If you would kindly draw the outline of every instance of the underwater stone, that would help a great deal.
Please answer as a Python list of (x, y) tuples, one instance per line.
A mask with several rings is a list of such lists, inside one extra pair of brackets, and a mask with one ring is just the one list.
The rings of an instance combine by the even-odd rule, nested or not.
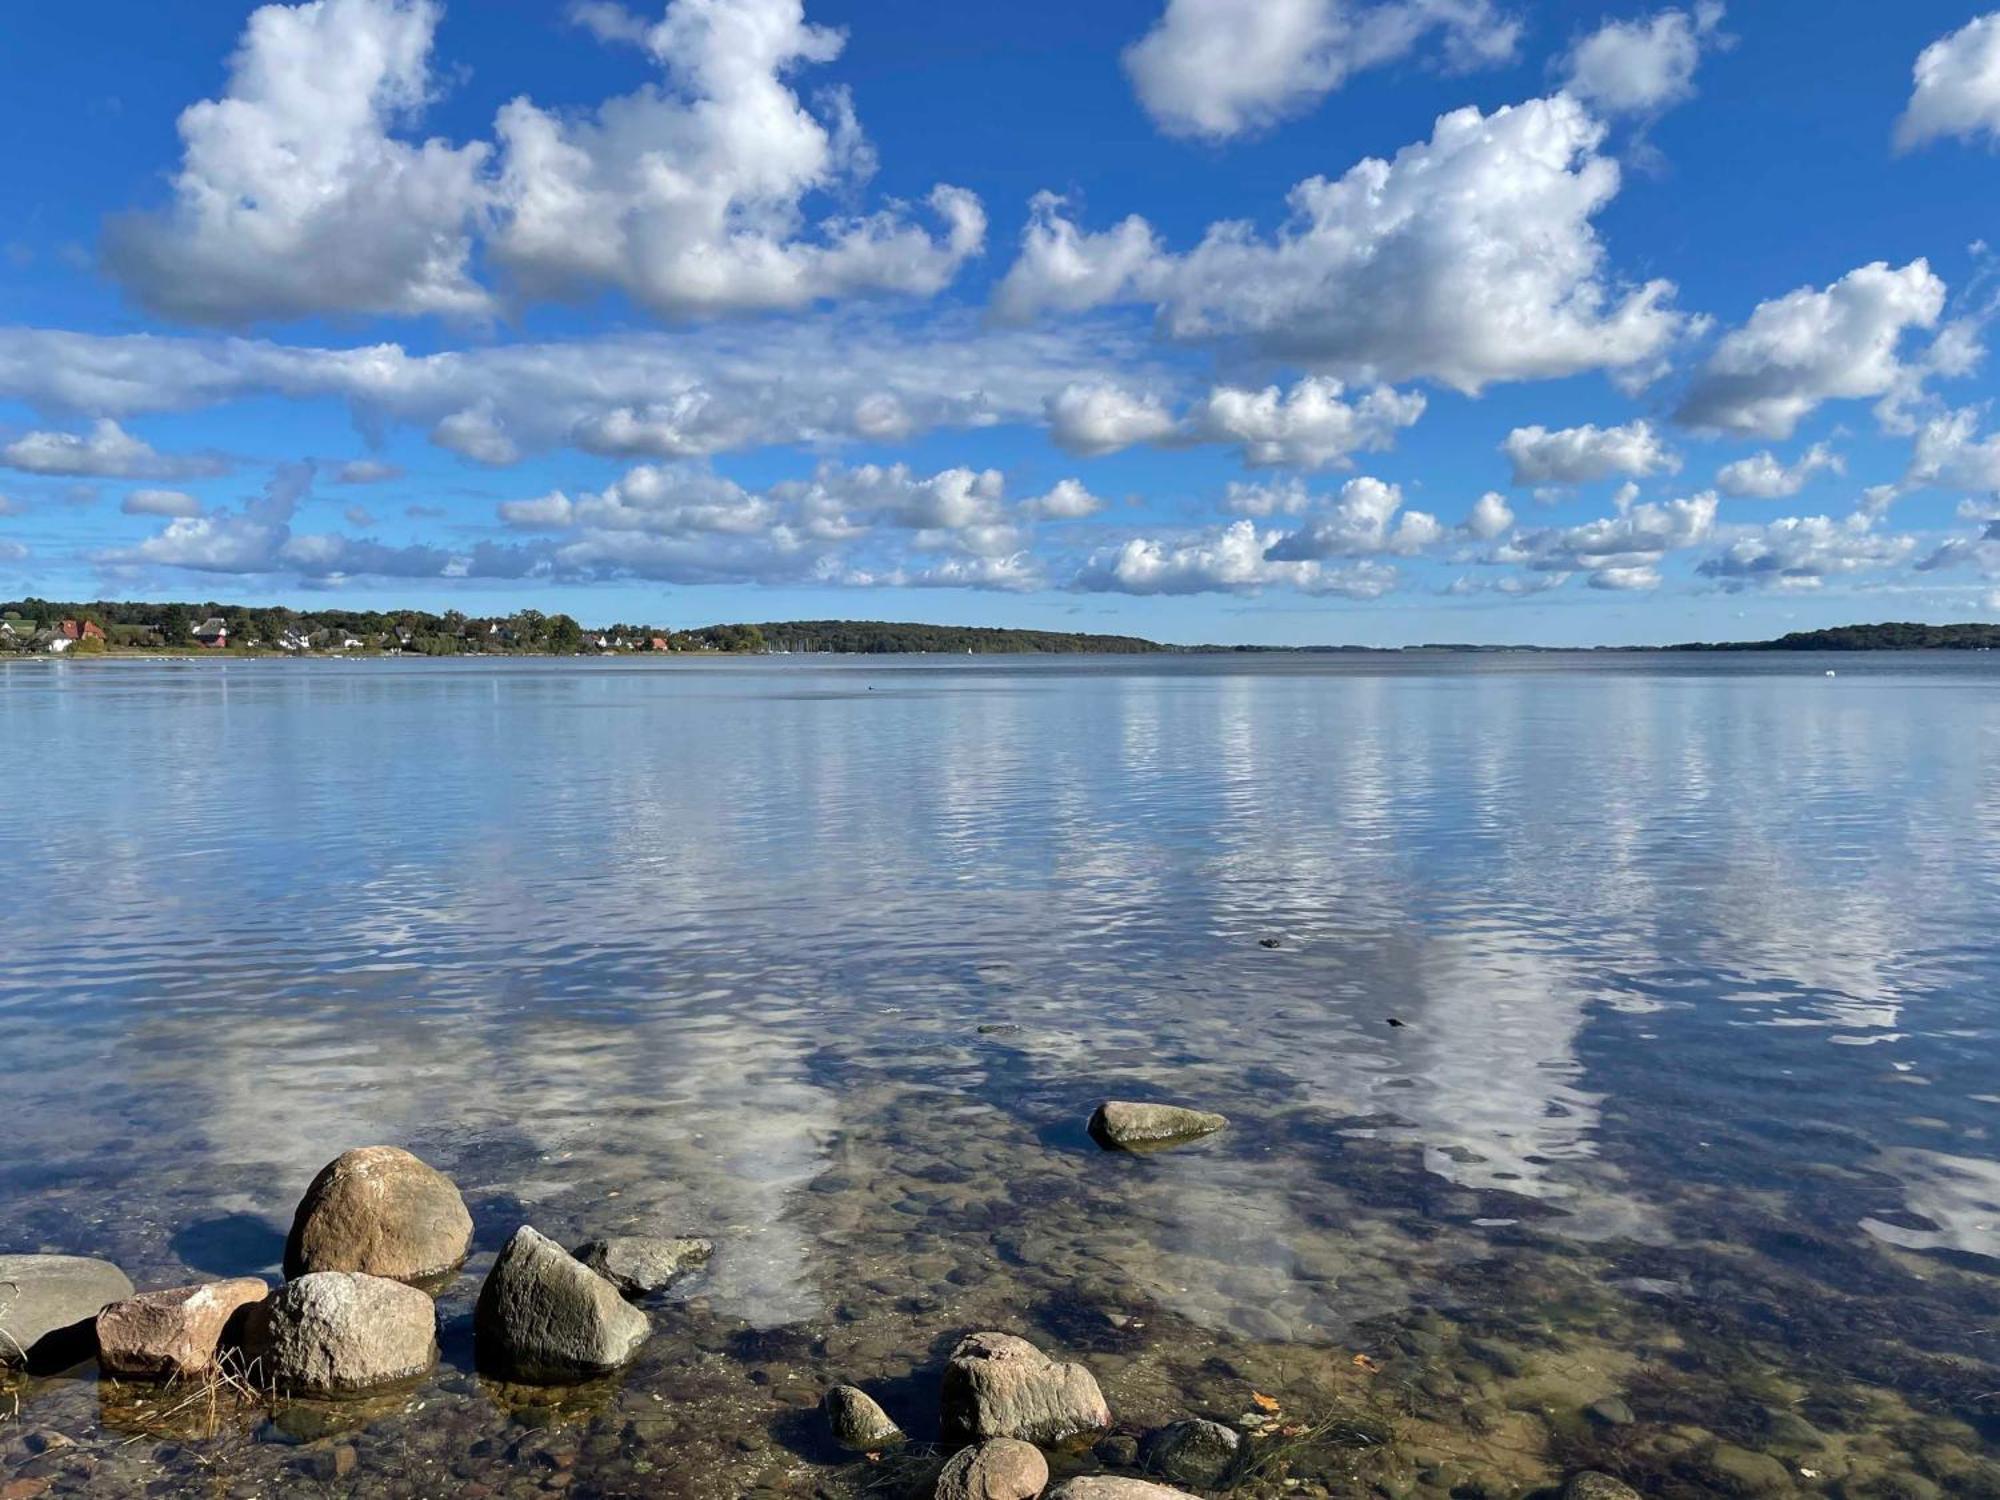
[(1186, 1492), (1145, 1481), (1105, 1476), (1084, 1476), (1069, 1480), (1048, 1493), (1046, 1500), (1196, 1500)]
[(715, 1248), (709, 1240), (685, 1237), (671, 1238), (637, 1235), (625, 1235), (593, 1239), (577, 1247), (574, 1258), (616, 1285), (626, 1296), (644, 1296), (664, 1289), (682, 1274), (707, 1261)]
[(1570, 1479), (1562, 1492), (1563, 1500), (1641, 1500), (1637, 1492), (1623, 1482), (1603, 1473), (1591, 1471), (1577, 1474)]
[(1209, 1420), (1190, 1419), (1174, 1422), (1147, 1435), (1139, 1454), (1146, 1468), (1172, 1481), (1206, 1487), (1216, 1485), (1235, 1460), (1242, 1440), (1235, 1430)]

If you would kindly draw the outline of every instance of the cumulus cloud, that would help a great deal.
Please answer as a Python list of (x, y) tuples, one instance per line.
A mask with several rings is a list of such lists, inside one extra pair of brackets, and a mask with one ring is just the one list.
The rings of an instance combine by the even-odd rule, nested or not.
[(843, 33), (807, 23), (800, 0), (673, 0), (660, 21), (649, 25), (598, 4), (588, 12), (600, 37), (639, 45), (664, 73), (664, 82), (606, 102), (588, 118), (554, 114), (521, 97), (502, 108), (496, 125), (502, 151), (490, 252), (530, 294), (569, 296), (613, 286), (663, 316), (680, 317), (802, 307), (819, 300), (869, 292), (936, 293), (982, 245), (987, 221), (975, 195), (940, 184), (926, 200), (941, 229), (937, 236), (913, 222), (901, 204), (807, 224), (806, 202), (812, 195), (852, 191), (869, 176), (875, 162), (845, 92), (829, 91), (825, 119), (808, 110), (785, 80), (804, 65), (828, 63), (842, 51)]
[(1934, 488), (2000, 494), (2000, 435), (1980, 436), (1981, 411), (1975, 408), (1965, 408), (1933, 417), (1920, 427), (1913, 445), (1912, 460), (1902, 488)]
[(1047, 493), (1023, 502), (1021, 512), (1033, 519), (1063, 521), (1085, 519), (1104, 509), (1105, 502), (1072, 477), (1058, 481)]
[(1445, 532), (1436, 518), (1422, 511), (1402, 510), (1403, 496), (1400, 487), (1366, 475), (1346, 481), (1335, 499), (1310, 518), (1307, 525), (1275, 542), (1268, 555), (1276, 563), (1362, 556), (1384, 553), (1413, 556), (1439, 540)]
[(433, 94), (428, 60), (441, 8), (430, 0), (316, 0), (299, 6), (266, 5), (252, 13), (231, 64), (225, 97), (194, 104), (179, 117), (184, 156), (169, 210), (113, 220), (104, 247), (109, 268), (144, 305), (167, 316), (217, 325), (333, 312), (482, 314), (490, 300), (469, 276), (470, 222), (482, 203), (486, 146), (398, 140), (390, 128), (420, 111)]
[(1469, 107), (1440, 117), (1430, 140), (1407, 147), (1392, 160), (1366, 159), (1336, 181), (1315, 176), (1291, 190), (1288, 220), (1267, 240), (1242, 221), (1215, 224), (1195, 248), (1179, 256), (1160, 249), (1149, 226), (1135, 218), (1104, 234), (1088, 234), (1068, 219), (1061, 201), (1044, 194), (1035, 201), (1018, 258), (996, 294), (996, 310), (1006, 318), (1130, 301), (1156, 305), (1164, 332), (1180, 340), (1242, 339), (1257, 354), (1306, 363), (1344, 378), (1388, 382), (1428, 377), (1472, 393), (1495, 381), (1554, 378), (1596, 368), (1629, 371), (1654, 362), (1685, 326), (1664, 280), (1629, 289), (1612, 284), (1592, 220), (1618, 193), (1619, 168), (1599, 151), (1605, 129), (1576, 99), (1558, 95), (1484, 113)]
[(1479, 540), (1493, 540), (1503, 535), (1513, 527), (1516, 517), (1503, 496), (1496, 492), (1486, 492), (1475, 502), (1462, 528), (1466, 533)]
[(1347, 463), (1354, 452), (1390, 448), (1398, 431), (1418, 421), (1427, 406), (1423, 395), (1380, 385), (1350, 400), (1341, 381), (1331, 377), (1307, 376), (1286, 390), (1274, 384), (1260, 390), (1219, 384), (1176, 419), (1156, 396), (1101, 382), (1065, 387), (1047, 405), (1052, 435), (1061, 447), (1084, 456), (1099, 456), (1144, 442), (1173, 446), (1219, 443), (1239, 445), (1246, 464), (1313, 469)]
[(437, 422), (429, 434), (432, 442), (473, 461), (493, 467), (507, 466), (517, 461), (521, 453), (491, 401), (482, 401), (475, 405), (449, 414)]
[(132, 479), (190, 478), (223, 473), (227, 467), (221, 460), (206, 456), (177, 456), (160, 454), (147, 443), (125, 431), (116, 421), (106, 418), (98, 420), (86, 434), (51, 431), (31, 431), (0, 450), (0, 462), (16, 470), (50, 476)]
[(1691, 10), (1667, 9), (1641, 19), (1607, 21), (1601, 28), (1578, 41), (1563, 59), (1564, 88), (1605, 114), (1652, 114), (1692, 96), (1694, 74), (1704, 47), (1717, 43), (1724, 6), (1705, 0)]
[(1638, 420), (1622, 426), (1603, 428), (1588, 424), (1554, 431), (1539, 425), (1513, 429), (1500, 446), (1512, 465), (1512, 482), (1516, 485), (1577, 485), (1622, 476), (1642, 477), (1677, 471), (1681, 463), (1648, 421)]
[(1920, 54), (1915, 65), (1913, 95), (1895, 127), (1895, 145), (1905, 151), (1945, 137), (2000, 140), (2000, 11), (1976, 18), (1957, 31), (1928, 45)]
[(1511, 536), (1497, 547), (1487, 561), (1520, 566), (1535, 572), (1588, 575), (1587, 581), (1598, 588), (1649, 588), (1657, 584), (1657, 568), (1669, 553), (1699, 546), (1713, 535), (1719, 498), (1712, 491), (1661, 503), (1632, 504), (1613, 515), (1571, 526), (1544, 528)]
[(1286, 587), (1310, 594), (1329, 594), (1361, 599), (1378, 598), (1394, 589), (1398, 576), (1395, 568), (1370, 559), (1335, 567), (1316, 560), (1284, 561), (1268, 556), (1283, 534), (1259, 529), (1253, 520), (1243, 519), (1223, 527), (1179, 539), (1133, 538), (1119, 546), (1093, 554), (1075, 576), (1073, 586), (1088, 591), (1152, 595), (1184, 595), (1211, 592), (1254, 594), (1268, 587)]
[(1248, 6), (1237, 0), (1170, 0), (1155, 27), (1125, 52), (1124, 62), (1142, 105), (1164, 132), (1219, 140), (1270, 125), (1309, 109), (1356, 72), (1397, 60), (1436, 34), (1448, 65), (1462, 68), (1504, 62), (1512, 56), (1519, 34), (1518, 24), (1485, 0), (1385, 0), (1371, 5), (1355, 0), (1261, 0)]
[(1944, 307), (1946, 288), (1921, 258), (1895, 270), (1881, 261), (1853, 270), (1823, 290), (1806, 287), (1758, 305), (1745, 325), (1726, 334), (1696, 376), (1676, 416), (1696, 428), (1778, 438), (1789, 437), (1800, 420), (1825, 400), (1883, 397), (1896, 391), (1908, 372), (1901, 349), (1907, 332), (1934, 327)]
[(984, 243), (985, 213), (974, 194), (941, 184), (926, 199), (938, 233), (920, 227), (901, 203), (810, 218), (815, 198), (852, 198), (872, 172), (874, 158), (844, 92), (828, 91), (823, 114), (807, 109), (785, 78), (840, 53), (842, 33), (806, 23), (800, 0), (676, 0), (650, 25), (604, 4), (589, 8), (599, 36), (640, 46), (662, 70), (663, 80), (584, 112), (557, 114), (521, 95), (500, 110), (491, 143), (406, 139), (436, 92), (430, 57), (441, 8), (434, 0), (313, 0), (258, 8), (245, 27), (222, 98), (192, 105), (178, 122), (185, 153), (167, 210), (113, 220), (106, 236), (106, 264), (145, 306), (171, 317), (223, 325), (342, 312), (487, 316), (496, 300), (471, 274), (476, 238), (524, 295), (575, 297), (615, 288), (665, 317), (695, 317), (798, 307), (855, 293), (936, 293)]
[(1799, 494), (1814, 475), (1821, 472), (1843, 473), (1845, 468), (1844, 459), (1824, 443), (1816, 443), (1792, 465), (1785, 465), (1769, 450), (1727, 464), (1717, 472), (1716, 487), (1725, 495), (1739, 498), (1772, 499), (1788, 498)]
[(1759, 587), (1790, 589), (1818, 588), (1826, 578), (1895, 566), (1907, 560), (1915, 548), (1914, 538), (1877, 533), (1872, 517), (1858, 512), (1842, 521), (1823, 516), (1787, 517), (1761, 527), (1735, 531), (1727, 545), (1699, 565), (1697, 572), (1731, 590)]
[(158, 489), (142, 489), (130, 493), (121, 504), (122, 513), (129, 515), (184, 518), (199, 516), (203, 509), (200, 500), (182, 491)]

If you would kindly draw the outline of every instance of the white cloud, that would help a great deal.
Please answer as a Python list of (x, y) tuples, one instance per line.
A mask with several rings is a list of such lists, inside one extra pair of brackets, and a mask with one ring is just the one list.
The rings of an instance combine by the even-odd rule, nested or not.
[(1315, 469), (1346, 463), (1353, 452), (1391, 448), (1398, 430), (1415, 424), (1427, 407), (1423, 394), (1379, 386), (1350, 401), (1339, 379), (1307, 375), (1286, 391), (1275, 384), (1259, 389), (1217, 385), (1177, 420), (1157, 397), (1105, 382), (1072, 385), (1051, 398), (1048, 407), (1052, 436), (1066, 450), (1085, 456), (1099, 456), (1144, 442), (1176, 447), (1218, 442), (1239, 445), (1247, 465)]
[(1876, 533), (1871, 516), (1859, 513), (1839, 522), (1825, 516), (1787, 517), (1761, 527), (1733, 532), (1733, 540), (1698, 566), (1698, 573), (1734, 590), (1752, 587), (1814, 588), (1830, 577), (1889, 567), (1906, 561), (1916, 546), (1913, 538)]
[(1926, 487), (1991, 494), (2000, 493), (2000, 435), (1979, 437), (1981, 413), (1977, 408), (1964, 408), (1934, 417), (1921, 426), (1914, 441), (1911, 465), (1901, 488), (1906, 489)]
[(1648, 421), (1638, 420), (1623, 426), (1601, 428), (1589, 424), (1553, 431), (1539, 425), (1514, 429), (1501, 444), (1501, 451), (1510, 459), (1514, 485), (1574, 485), (1595, 482), (1622, 475), (1642, 477), (1677, 471), (1681, 463)]
[(106, 417), (96, 422), (87, 434), (47, 431), (31, 431), (0, 450), (0, 461), (9, 467), (39, 475), (124, 479), (196, 477), (223, 473), (227, 466), (213, 457), (163, 455)]
[(1143, 393), (1135, 393), (1111, 382), (1072, 383), (1050, 398), (1046, 407), (1053, 440), (1067, 451), (1082, 456), (1102, 456), (1137, 444), (1162, 439), (1176, 430), (1177, 422), (1156, 397)]
[(1789, 437), (1799, 421), (1825, 400), (1886, 396), (1896, 390), (1908, 370), (1899, 353), (1906, 332), (1934, 327), (1943, 309), (1946, 288), (1921, 258), (1897, 270), (1880, 261), (1854, 270), (1821, 291), (1806, 287), (1758, 305), (1745, 325), (1725, 335), (1696, 377), (1679, 411), (1677, 419), (1698, 428), (1782, 438)]
[(199, 517), (203, 509), (200, 501), (193, 496), (180, 491), (157, 489), (141, 489), (130, 493), (121, 504), (123, 514), (163, 517)]
[(428, 59), (441, 8), (430, 0), (316, 0), (308, 5), (266, 5), (252, 13), (231, 63), (227, 94), (189, 107), (178, 121), (185, 152), (170, 210), (113, 220), (105, 242), (108, 265), (143, 304), (168, 316), (216, 325), (335, 312), (481, 314), (490, 299), (468, 276), (469, 225), (483, 198), (480, 176), (489, 148), (396, 140), (390, 126), (419, 112), (432, 93)]
[(808, 110), (784, 80), (801, 66), (832, 61), (843, 48), (842, 32), (806, 23), (800, 0), (674, 0), (656, 24), (608, 24), (614, 7), (592, 7), (599, 35), (639, 44), (665, 73), (665, 82), (603, 103), (592, 117), (560, 116), (519, 97), (501, 109), (496, 126), (502, 149), (490, 252), (529, 293), (568, 297), (614, 286), (661, 315), (681, 317), (803, 307), (819, 300), (875, 291), (933, 295), (984, 245), (985, 215), (976, 196), (942, 184), (926, 200), (943, 229), (936, 239), (893, 203), (870, 214), (835, 216), (809, 227), (805, 204), (810, 195), (853, 191), (871, 174), (874, 160), (844, 91), (828, 91), (825, 119)]
[(490, 401), (483, 401), (477, 405), (449, 414), (437, 422), (429, 434), (432, 442), (481, 464), (498, 467), (513, 464), (521, 456), (519, 448), (508, 433)]
[(1589, 587), (1615, 591), (1649, 591), (1660, 587), (1662, 577), (1657, 568), (1649, 565), (1606, 566), (1590, 574), (1587, 581)]
[(1536, 572), (1586, 573), (1593, 586), (1604, 588), (1653, 587), (1649, 577), (1669, 553), (1702, 545), (1713, 533), (1719, 499), (1712, 491), (1666, 502), (1629, 505), (1618, 514), (1567, 527), (1546, 528), (1518, 535), (1496, 547), (1488, 561), (1522, 566)]
[(1441, 539), (1444, 527), (1430, 514), (1413, 510), (1400, 511), (1404, 499), (1399, 486), (1364, 475), (1345, 482), (1336, 498), (1313, 516), (1302, 529), (1278, 540), (1268, 554), (1275, 563), (1363, 556), (1384, 553), (1410, 557)]
[(1311, 506), (1313, 497), (1302, 481), (1294, 477), (1273, 484), (1232, 482), (1226, 487), (1223, 508), (1233, 514), (1263, 518), (1272, 516), (1301, 514)]
[(1023, 502), (1021, 509), (1029, 518), (1056, 521), (1084, 519), (1101, 511), (1106, 503), (1073, 477), (1058, 481), (1047, 493)]
[(1256, 593), (1267, 587), (1287, 587), (1311, 594), (1332, 594), (1365, 599), (1378, 598), (1396, 587), (1396, 569), (1370, 559), (1335, 568), (1317, 560), (1281, 561), (1267, 556), (1281, 539), (1281, 533), (1260, 531), (1253, 520), (1246, 519), (1178, 541), (1137, 538), (1092, 556), (1074, 578), (1074, 585), (1083, 590), (1148, 595), (1183, 595), (1209, 592)]
[(1895, 145), (1905, 151), (1944, 137), (2000, 139), (2000, 11), (1976, 18), (1957, 31), (1928, 45), (1920, 54), (1914, 67), (1914, 92), (1895, 128)]
[(1717, 472), (1716, 483), (1722, 494), (1738, 498), (1779, 499), (1798, 495), (1814, 475), (1821, 472), (1843, 473), (1845, 460), (1825, 443), (1816, 443), (1792, 465), (1785, 465), (1769, 450), (1727, 464)]
[(339, 465), (332, 476), (336, 483), (347, 485), (362, 485), (387, 482), (402, 478), (404, 474), (402, 468), (394, 464), (370, 459), (349, 460)]
[(1515, 523), (1515, 515), (1503, 496), (1497, 492), (1487, 492), (1476, 501), (1463, 525), (1463, 529), (1473, 537), (1483, 540), (1493, 540), (1509, 531)]
[(1485, 0), (1386, 0), (1372, 5), (1346, 0), (1169, 0), (1156, 27), (1126, 50), (1124, 62), (1143, 106), (1161, 128), (1171, 134), (1221, 139), (1271, 125), (1308, 109), (1355, 72), (1403, 58), (1432, 32), (1441, 32), (1446, 60), (1458, 68), (1505, 61), (1512, 57), (1520, 27)]
[(1692, 96), (1694, 75), (1703, 47), (1716, 43), (1724, 6), (1705, 0), (1690, 11), (1669, 8), (1642, 19), (1607, 21), (1600, 29), (1577, 42), (1563, 61), (1564, 88), (1604, 113), (1650, 114)]
[(1109, 234), (1087, 235), (1063, 216), (1059, 199), (1037, 198), (1020, 254), (996, 296), (996, 311), (1012, 317), (1130, 300), (1155, 304), (1167, 335), (1182, 340), (1242, 339), (1258, 354), (1307, 363), (1345, 378), (1384, 382), (1429, 377), (1471, 393), (1494, 381), (1554, 378), (1596, 368), (1628, 371), (1653, 362), (1684, 327), (1664, 280), (1627, 290), (1610, 283), (1592, 219), (1618, 193), (1619, 167), (1598, 152), (1604, 129), (1577, 101), (1561, 94), (1484, 114), (1470, 107), (1440, 117), (1431, 140), (1404, 148), (1393, 161), (1365, 160), (1336, 181), (1313, 177), (1291, 190), (1289, 219), (1268, 241), (1243, 222), (1218, 223), (1184, 256), (1161, 252), (1144, 221), (1130, 219)]

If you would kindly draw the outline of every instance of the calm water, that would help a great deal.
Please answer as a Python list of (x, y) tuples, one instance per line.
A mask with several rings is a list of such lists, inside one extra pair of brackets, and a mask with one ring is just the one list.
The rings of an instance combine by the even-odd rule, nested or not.
[[(460, 1181), (479, 1225), (478, 1254), (445, 1302), (446, 1362), (420, 1392), (354, 1409), (250, 1413), (192, 1435), (167, 1401), (73, 1377), (0, 1393), (0, 1411), (80, 1440), (50, 1492), (284, 1494), (346, 1444), (359, 1464), (321, 1489), (394, 1494), (846, 1494), (911, 1476), (838, 1462), (805, 1409), (836, 1379), (869, 1385), (919, 1438), (934, 1433), (937, 1360), (967, 1327), (1011, 1328), (1090, 1363), (1128, 1430), (1189, 1413), (1234, 1419), (1261, 1390), (1304, 1423), (1349, 1414), (1273, 1467), (1338, 1494), (1515, 1495), (1580, 1466), (1617, 1470), (1653, 1494), (2000, 1495), (2000, 657), (1434, 657), (0, 665), (0, 861), (11, 897), (0, 938), (0, 1249), (108, 1254), (143, 1286), (275, 1268), (293, 1204), (318, 1166), (349, 1145), (404, 1143)], [(656, 1337), (623, 1381), (554, 1396), (493, 1387), (471, 1374), (469, 1303), (494, 1249), (523, 1221), (566, 1240), (627, 1228), (712, 1235), (717, 1259), (656, 1311)], [(1176, 1098), (1228, 1112), (1234, 1128), (1197, 1148), (1138, 1159), (1099, 1154), (1081, 1127), (1099, 1098)]]

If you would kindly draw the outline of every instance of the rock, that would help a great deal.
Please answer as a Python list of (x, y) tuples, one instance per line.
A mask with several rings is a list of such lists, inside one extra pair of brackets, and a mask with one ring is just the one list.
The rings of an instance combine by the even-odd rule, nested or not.
[(133, 1296), (132, 1282), (111, 1262), (76, 1255), (0, 1255), (0, 1366), (27, 1366), (38, 1369), (59, 1368), (90, 1356), (95, 1318), (106, 1305)]
[(1563, 1500), (1640, 1500), (1639, 1493), (1623, 1482), (1600, 1472), (1589, 1471), (1577, 1474), (1568, 1481), (1562, 1493)]
[(1036, 1500), (1048, 1483), (1049, 1469), (1043, 1456), (1033, 1445), (1013, 1439), (999, 1438), (960, 1451), (943, 1467), (934, 1490), (934, 1500)]
[(433, 1281), (455, 1271), (470, 1250), (473, 1225), (463, 1200), (452, 1180), (399, 1147), (375, 1146), (346, 1151), (318, 1173), (299, 1204), (285, 1250), (285, 1269), (288, 1279), (323, 1271), (350, 1271), (412, 1283)]
[(617, 1286), (626, 1296), (643, 1296), (665, 1289), (674, 1279), (709, 1259), (714, 1247), (709, 1240), (693, 1238), (667, 1238), (638, 1235), (595, 1238), (576, 1248), (575, 1258)]
[(1616, 1396), (1609, 1396), (1594, 1402), (1584, 1408), (1585, 1415), (1594, 1422), (1606, 1426), (1630, 1425), (1636, 1418), (1627, 1402)]
[(1113, 1434), (1096, 1443), (1091, 1451), (1098, 1461), (1108, 1467), (1134, 1467), (1138, 1462), (1139, 1445), (1137, 1438), (1124, 1434)]
[(1212, 1421), (1191, 1418), (1169, 1424), (1147, 1435), (1139, 1450), (1143, 1467), (1174, 1482), (1206, 1487), (1215, 1486), (1235, 1461), (1242, 1439), (1235, 1430)]
[(906, 1438), (904, 1433), (875, 1400), (857, 1387), (842, 1385), (828, 1390), (822, 1405), (835, 1441), (852, 1451), (874, 1452), (901, 1443)]
[(1045, 1500), (1196, 1500), (1184, 1491), (1144, 1481), (1106, 1476), (1084, 1476), (1070, 1479), (1049, 1493)]
[(407, 1380), (428, 1370), (437, 1358), (435, 1307), (427, 1293), (394, 1280), (354, 1272), (317, 1272), (289, 1282), (251, 1310), (244, 1336), (245, 1347), (279, 1389), (303, 1395), (331, 1395), (358, 1392)]
[(1225, 1128), (1229, 1121), (1222, 1115), (1166, 1104), (1108, 1101), (1100, 1105), (1089, 1121), (1089, 1133), (1106, 1149), (1143, 1150), (1195, 1140)]
[(502, 1251), (480, 1290), (474, 1321), (476, 1355), (482, 1370), (533, 1384), (565, 1384), (597, 1378), (628, 1364), (651, 1331), (647, 1315), (625, 1302), (617, 1286), (570, 1255), (558, 1243), (523, 1225)]
[(947, 1363), (942, 1382), (942, 1429), (947, 1442), (955, 1445), (1007, 1437), (1045, 1446), (1109, 1427), (1112, 1418), (1094, 1377), (1080, 1364), (1055, 1362), (1025, 1340), (1005, 1333), (976, 1332), (960, 1340)]
[(1778, 1459), (1730, 1444), (1719, 1443), (1704, 1456), (1704, 1466), (1721, 1494), (1752, 1496), (1790, 1494), (1794, 1488), (1790, 1471)]
[(97, 1315), (96, 1326), (100, 1367), (109, 1374), (131, 1377), (166, 1379), (197, 1377), (213, 1366), (228, 1323), (240, 1310), (263, 1301), (271, 1290), (261, 1278), (247, 1277), (144, 1293), (110, 1305)]

